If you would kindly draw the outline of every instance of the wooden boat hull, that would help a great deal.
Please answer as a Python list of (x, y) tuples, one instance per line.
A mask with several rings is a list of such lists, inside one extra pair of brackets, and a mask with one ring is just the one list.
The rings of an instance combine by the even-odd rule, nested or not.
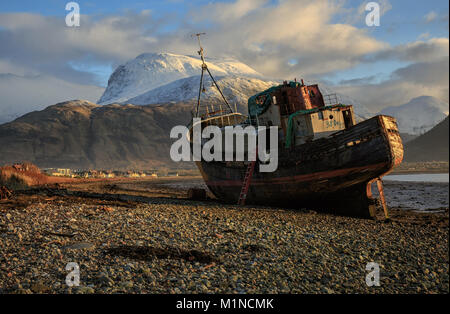
[[(279, 147), (279, 158), (278, 169), (274, 172), (259, 172), (257, 163), (247, 196), (246, 204), (255, 204), (301, 208), (310, 208), (334, 212), (340, 214), (362, 217), (372, 217), (375, 213), (375, 202), (371, 196), (370, 183), (386, 174), (403, 160), (403, 147), (394, 118), (380, 115), (369, 119), (337, 133), (330, 137), (320, 139), (288, 149), (283, 147)], [(207, 186), (218, 199), (230, 203), (237, 203), (242, 186), (248, 162), (209, 162), (202, 161), (196, 162)]]

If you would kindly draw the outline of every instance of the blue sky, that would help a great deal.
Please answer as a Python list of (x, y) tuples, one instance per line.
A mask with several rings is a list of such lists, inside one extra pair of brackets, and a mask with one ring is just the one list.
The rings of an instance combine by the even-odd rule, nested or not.
[[(203, 0), (101, 1), (78, 0), (83, 22), (77, 30), (64, 26), (66, 0), (17, 0), (19, 1), (0, 1), (0, 73), (10, 73), (18, 76), (35, 75), (63, 81), (82, 93), (85, 99), (93, 99), (106, 85), (109, 77), (116, 67), (144, 52), (167, 52), (183, 54), (195, 54), (195, 43), (188, 35), (202, 30), (208, 33), (204, 43), (210, 56), (231, 56), (249, 65), (267, 77), (281, 79), (303, 77), (339, 86), (353, 97), (365, 98), (368, 90), (373, 89), (373, 98), (367, 101), (377, 101), (380, 108), (391, 101), (400, 102), (418, 95), (418, 91), (448, 100), (448, 82), (444, 79), (437, 88), (435, 78), (448, 76), (448, 21), (449, 1), (439, 0), (416, 1), (400, 0), (378, 0), (382, 13), (379, 27), (368, 27), (365, 23), (364, 5), (369, 1), (349, 0), (223, 0), (219, 1)], [(379, 101), (376, 94), (379, 89), (390, 91), (393, 85), (399, 88), (405, 96), (396, 100)], [(415, 77), (418, 68), (423, 75), (423, 82), (418, 83)]]

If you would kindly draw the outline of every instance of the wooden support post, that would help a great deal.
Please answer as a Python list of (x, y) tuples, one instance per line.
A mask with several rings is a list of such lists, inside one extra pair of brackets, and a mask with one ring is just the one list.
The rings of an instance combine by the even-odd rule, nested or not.
[(376, 183), (377, 181), (377, 187), (380, 195), (380, 199), (382, 204), (386, 220), (387, 219), (389, 219), (389, 216), (387, 206), (386, 204), (384, 192), (382, 183), (381, 178), (377, 178)]

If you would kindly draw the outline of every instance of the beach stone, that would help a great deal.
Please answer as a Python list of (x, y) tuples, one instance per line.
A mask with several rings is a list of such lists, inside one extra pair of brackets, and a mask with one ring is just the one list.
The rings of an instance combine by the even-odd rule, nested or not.
[(83, 249), (90, 249), (94, 247), (94, 244), (87, 242), (80, 242), (78, 243), (74, 243), (69, 245), (64, 248), (67, 249), (76, 250)]
[(78, 286), (75, 292), (75, 293), (82, 294), (91, 294), (95, 293), (95, 290), (91, 287), (84, 286), (80, 286), (79, 288)]

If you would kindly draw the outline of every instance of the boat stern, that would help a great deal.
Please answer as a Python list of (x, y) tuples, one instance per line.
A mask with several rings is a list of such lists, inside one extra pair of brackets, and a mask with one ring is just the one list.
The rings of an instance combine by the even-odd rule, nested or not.
[(384, 115), (380, 115), (379, 117), (382, 126), (385, 132), (387, 138), (387, 142), (390, 148), (392, 157), (391, 167), (390, 171), (401, 163), (403, 159), (404, 152), (402, 140), (399, 133), (396, 119), (393, 117)]

